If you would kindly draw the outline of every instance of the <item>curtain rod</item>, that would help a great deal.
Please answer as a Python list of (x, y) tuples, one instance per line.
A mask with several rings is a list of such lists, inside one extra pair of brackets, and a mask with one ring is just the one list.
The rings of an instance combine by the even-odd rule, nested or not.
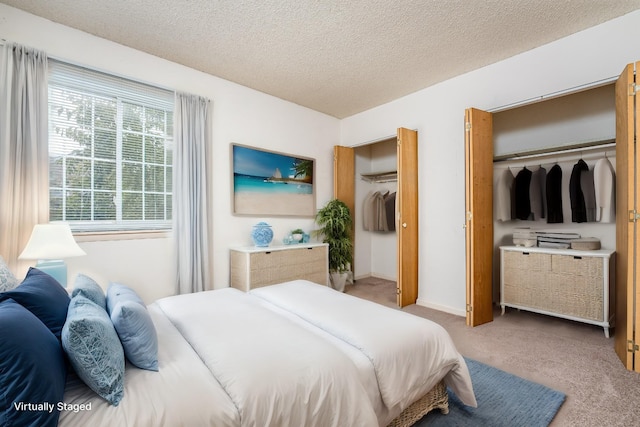
[(603, 141), (595, 141), (583, 143), (564, 146), (559, 149), (559, 147), (553, 147), (525, 152), (523, 153), (513, 153), (494, 157), (494, 163), (515, 160), (521, 160), (569, 153), (576, 152), (610, 148), (616, 148), (615, 140), (605, 140)]

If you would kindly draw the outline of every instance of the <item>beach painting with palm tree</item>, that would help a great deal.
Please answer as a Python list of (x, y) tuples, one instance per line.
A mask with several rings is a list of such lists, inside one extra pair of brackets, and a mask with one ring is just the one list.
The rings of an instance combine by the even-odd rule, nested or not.
[(315, 216), (314, 166), (314, 159), (297, 156), (231, 143), (233, 179), (233, 213), (240, 215), (252, 215)]

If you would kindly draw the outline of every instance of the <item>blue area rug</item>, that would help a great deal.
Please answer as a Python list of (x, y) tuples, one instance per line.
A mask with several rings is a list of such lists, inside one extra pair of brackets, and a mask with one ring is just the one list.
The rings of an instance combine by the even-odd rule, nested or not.
[(449, 390), (449, 414), (444, 415), (438, 410), (431, 412), (416, 423), (413, 427), (451, 426), (530, 427), (547, 427), (563, 403), (566, 396), (562, 393), (536, 383), (524, 379), (471, 359), (465, 358), (470, 372), (478, 406), (474, 408), (466, 406)]

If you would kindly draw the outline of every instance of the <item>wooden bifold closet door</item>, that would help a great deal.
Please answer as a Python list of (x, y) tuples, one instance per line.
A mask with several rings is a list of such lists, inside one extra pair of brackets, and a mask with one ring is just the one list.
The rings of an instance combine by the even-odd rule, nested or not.
[(466, 279), (466, 325), (471, 326), (476, 326), (493, 321), (492, 291), (493, 239), (493, 121), (492, 114), (478, 109), (470, 108), (465, 111), (465, 158), (466, 190), (465, 199), (466, 208), (465, 217)]
[(640, 252), (638, 229), (638, 204), (640, 193), (639, 153), (636, 147), (636, 141), (639, 124), (640, 104), (637, 94), (637, 73), (640, 66), (640, 62), (627, 65), (617, 81), (615, 88), (616, 112), (616, 289), (615, 293), (616, 309), (614, 343), (615, 351), (627, 369), (640, 372), (640, 352), (637, 332), (640, 327), (640, 317), (637, 306), (640, 301), (640, 295), (638, 287)]

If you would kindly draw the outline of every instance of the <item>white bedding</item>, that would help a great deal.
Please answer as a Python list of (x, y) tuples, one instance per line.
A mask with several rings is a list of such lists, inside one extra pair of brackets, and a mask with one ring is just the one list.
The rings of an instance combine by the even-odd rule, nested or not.
[(249, 292), (310, 323), (362, 352), (370, 361), (376, 376), (382, 401), (387, 411), (386, 415), (377, 409), (378, 416), (385, 418), (381, 425), (392, 420), (404, 409), (431, 389), (438, 382), (444, 378), (445, 382), (467, 406), (477, 406), (468, 370), (463, 358), (456, 349), (448, 333), (439, 325), (426, 319), (337, 292), (332, 289), (301, 280), (255, 289)]
[(163, 298), (149, 306), (158, 333), (159, 347), (159, 372), (151, 372), (129, 366), (126, 372), (124, 398), (118, 407), (111, 406), (78, 381), (70, 381), (65, 392), (65, 403), (85, 404), (91, 402), (91, 411), (61, 413), (59, 425), (64, 426), (289, 426), (374, 426), (378, 424), (374, 410), (352, 361), (330, 343), (264, 306), (259, 300), (234, 288)]
[(384, 426), (443, 378), (463, 402), (472, 406), (476, 404), (467, 367), (443, 328), (424, 319), (349, 296), (306, 281), (297, 281), (258, 289), (246, 294), (232, 288), (164, 298), (148, 306), (157, 331), (159, 344), (159, 372), (146, 371), (127, 364), (124, 398), (118, 407), (113, 407), (90, 390), (76, 377), (69, 379), (63, 402), (70, 404), (92, 404), (89, 411), (62, 411), (59, 425), (64, 426), (318, 426)]
[(189, 344), (156, 304), (151, 304), (148, 308), (157, 332), (159, 343), (159, 371), (155, 372), (141, 369), (127, 363), (125, 378), (125, 391), (124, 398), (116, 408), (93, 392), (76, 375), (69, 375), (64, 396), (64, 403), (76, 405), (91, 405), (90, 409), (60, 411), (59, 426), (98, 427), (129, 426), (240, 426), (239, 415), (231, 400)]

